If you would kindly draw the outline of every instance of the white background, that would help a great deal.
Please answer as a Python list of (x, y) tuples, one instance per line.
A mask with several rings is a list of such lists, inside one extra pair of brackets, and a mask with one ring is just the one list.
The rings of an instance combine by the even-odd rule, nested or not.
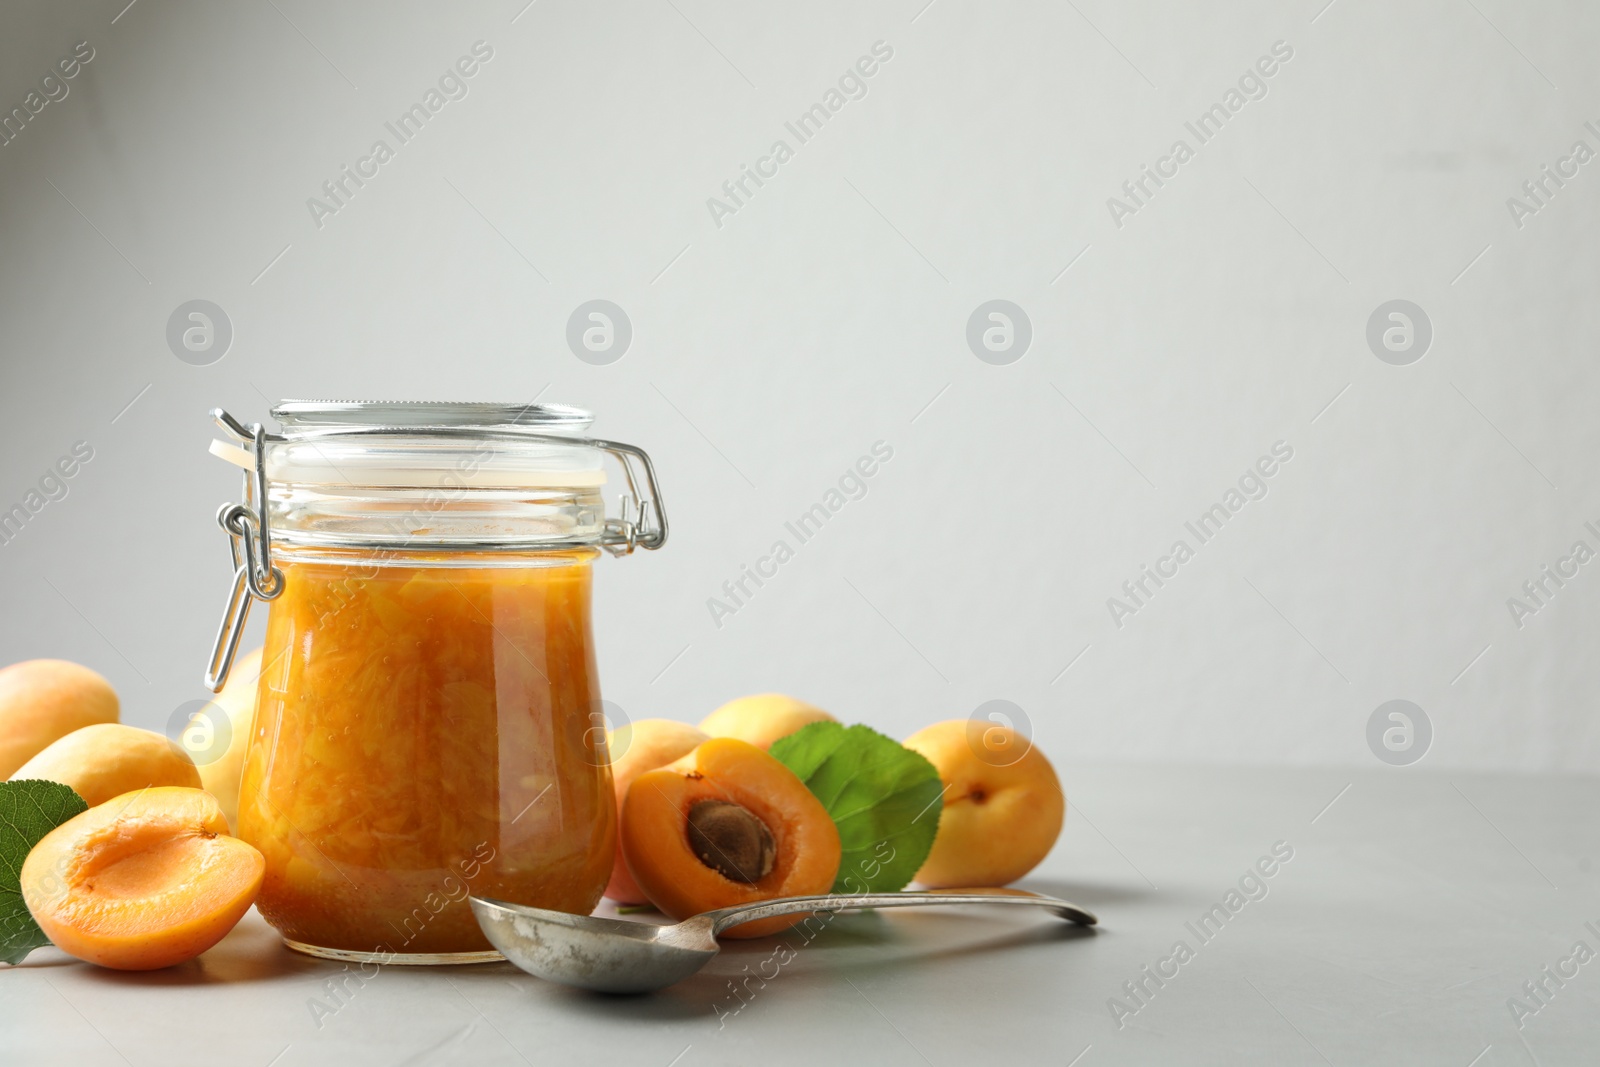
[[(900, 2), (769, 5), (686, 0), (450, 4), (57, 2), (8, 2), (0, 32), (0, 109), (10, 110), (82, 39), (96, 56), (0, 155), (0, 511), (80, 439), (95, 457), (0, 553), (0, 660), (74, 657), (115, 681), (129, 722), (161, 729), (198, 683), (230, 574), (214, 514), (238, 480), (206, 451), (211, 405), (257, 420), (280, 397), (557, 400), (596, 410), (598, 433), (645, 446), (657, 459), (674, 528), (665, 551), (599, 563), (597, 626), (605, 694), (632, 715), (693, 719), (745, 691), (784, 690), (899, 736), (1001, 697), (1020, 704), (1052, 759), (1379, 766), (1365, 739), (1372, 709), (1395, 697), (1422, 705), (1435, 728), (1426, 766), (1595, 769), (1600, 564), (1589, 565), (1519, 629), (1506, 602), (1598, 521), (1593, 230), (1600, 164), (1589, 164), (1519, 229), (1505, 201), (1600, 122), (1594, 5), (1486, 0), (1193, 4)], [(706, 603), (880, 439), (895, 456), (740, 612), (715, 626)], [(1115, 625), (1106, 603), (1279, 440), (1294, 457), (1139, 613)], [(454, 100), (320, 228), (306, 202), (371, 144), (479, 39), (495, 53)], [(1136, 215), (1114, 224), (1106, 200), (1159, 156), (1277, 40), (1294, 56)], [(566, 348), (567, 317), (595, 297), (624, 307), (635, 337), (619, 363), (591, 367)], [(981, 363), (965, 340), (967, 317), (989, 299), (1013, 300), (1032, 320), (1032, 346), (1010, 366)], [(215, 365), (180, 363), (164, 338), (172, 310), (197, 297), (225, 308), (235, 340)], [(1396, 297), (1425, 308), (1435, 336), (1420, 362), (1392, 367), (1367, 347), (1368, 315)], [(880, 40), (894, 55), (807, 145), (784, 129)], [(796, 155), (719, 228), (706, 201), (781, 137)]]

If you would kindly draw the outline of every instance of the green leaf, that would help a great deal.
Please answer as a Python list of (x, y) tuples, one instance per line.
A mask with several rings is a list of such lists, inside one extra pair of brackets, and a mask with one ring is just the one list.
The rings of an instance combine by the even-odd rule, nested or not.
[(40, 780), (0, 782), (0, 960), (13, 965), (21, 963), (32, 950), (50, 943), (29, 912), (21, 894), (20, 875), (23, 863), (31, 848), (52, 829), (87, 809), (88, 805), (74, 790), (64, 784)]
[(819, 721), (773, 743), (769, 752), (798, 775), (834, 819), (841, 838), (842, 858), (833, 893), (893, 892), (909, 883), (931, 850), (938, 827), (943, 789), (937, 770), (926, 758), (866, 726)]

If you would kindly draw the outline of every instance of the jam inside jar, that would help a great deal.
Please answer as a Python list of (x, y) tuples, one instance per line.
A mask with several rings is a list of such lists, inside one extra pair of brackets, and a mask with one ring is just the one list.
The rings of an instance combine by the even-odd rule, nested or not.
[[(249, 464), (244, 504), (224, 509), (223, 524), (243, 551), (234, 586), (270, 603), (256, 711), (241, 786), (238, 833), (265, 855), (266, 873), (256, 906), (291, 948), (315, 955), (384, 963), (452, 963), (499, 959), (478, 927), (467, 898), (477, 895), (581, 914), (591, 912), (609, 881), (617, 824), (590, 620), (591, 573), (601, 548), (657, 547), (666, 536), (659, 500), (640, 499), (640, 522), (604, 518), (600, 452), (621, 450), (630, 487), (637, 489), (629, 456), (641, 459), (653, 490), (654, 477), (643, 452), (575, 436), (589, 418), (569, 408), (292, 403), (273, 410), (286, 429), (281, 437), (219, 418), (244, 444), (234, 462)], [(232, 600), (207, 681), (219, 686), (244, 621)]]

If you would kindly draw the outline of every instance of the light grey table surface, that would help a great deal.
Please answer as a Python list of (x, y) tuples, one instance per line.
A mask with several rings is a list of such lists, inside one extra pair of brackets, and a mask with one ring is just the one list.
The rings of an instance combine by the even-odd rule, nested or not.
[[(693, 1067), (704, 1064), (1051, 1064), (1404, 1064), (1479, 1067), (1600, 1063), (1600, 959), (1573, 952), (1578, 941), (1600, 953), (1600, 778), (1430, 772), (1416, 767), (1368, 772), (1066, 767), (1069, 821), (1054, 854), (1022, 885), (1063, 895), (1098, 911), (1104, 927), (1089, 936), (1044, 914), (954, 910), (840, 915), (780, 969), (771, 963), (778, 940), (736, 943), (697, 977), (651, 998), (607, 998), (545, 984), (504, 963), (452, 968), (386, 968), (364, 984), (338, 980), (343, 966), (289, 953), (253, 911), (226, 940), (197, 960), (159, 973), (125, 974), (96, 969), (48, 948), (0, 975), (0, 1063), (285, 1066), (304, 1064), (588, 1064)], [(1294, 853), (1244, 895), (1225, 897), (1274, 845)], [(1148, 967), (1177, 973), (1136, 1000), (1123, 989)], [(1191, 928), (1215, 903), (1238, 908), (1204, 941)], [(1191, 950), (1184, 963), (1172, 956), (1179, 940)], [(1130, 1009), (1118, 1025), (1111, 998)], [(1537, 1001), (1523, 986), (1544, 982)]]

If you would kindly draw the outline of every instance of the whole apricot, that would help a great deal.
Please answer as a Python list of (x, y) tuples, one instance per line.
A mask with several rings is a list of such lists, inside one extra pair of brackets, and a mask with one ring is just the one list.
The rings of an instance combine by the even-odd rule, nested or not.
[(773, 742), (816, 721), (837, 721), (833, 715), (819, 708), (783, 694), (769, 693), (742, 697), (725, 703), (710, 714), (700, 724), (700, 730), (713, 737), (729, 737), (739, 739), (763, 749), (768, 749)]
[(115, 691), (101, 675), (86, 667), (64, 660), (41, 659), (22, 662), (0, 669), (0, 778), (10, 779), (21, 766), (53, 742), (79, 728), (98, 723), (116, 723), (119, 718), (120, 705)]
[[(712, 738), (669, 766), (644, 772), (629, 787), (621, 822), (622, 847), (629, 871), (649, 899), (667, 915), (680, 920), (707, 910), (795, 895), (825, 894), (832, 889), (841, 858), (841, 841), (832, 817), (801, 780), (777, 759), (751, 744), (732, 738)], [(787, 928), (804, 917), (796, 914), (743, 923), (722, 935), (743, 938), (763, 936)]]
[[(259, 677), (261, 673), (263, 648), (257, 648), (235, 660), (224, 687), (211, 702), (191, 716), (189, 727), (184, 736), (185, 744), (197, 744), (198, 750), (194, 752), (202, 787), (217, 797), (231, 828), (238, 827), (239, 792), (245, 753), (253, 725)], [(209, 751), (220, 725), (219, 718), (225, 718), (228, 731), (227, 747), (220, 753)]]
[(178, 745), (161, 734), (123, 724), (103, 723), (80, 728), (52, 743), (17, 770), (14, 779), (42, 779), (70, 785), (92, 808), (122, 794), (152, 786), (201, 787), (201, 777), (192, 760)]
[[(618, 809), (622, 812), (629, 786), (641, 773), (664, 766), (681, 758), (708, 739), (706, 734), (691, 725), (664, 719), (646, 719), (621, 727), (610, 735), (608, 743), (612, 758), (611, 768)], [(627, 869), (619, 836), (612, 875), (604, 895), (620, 904), (635, 905), (646, 903), (648, 899)]]
[(921, 753), (934, 764), (946, 788), (937, 835), (930, 854), (914, 879), (930, 887), (999, 886), (1011, 883), (1033, 869), (1051, 851), (1064, 822), (1066, 800), (1053, 767), (1029, 739), (1008, 727), (953, 720), (927, 727), (904, 741), (905, 746)]
[(227, 823), (214, 796), (198, 788), (156, 787), (120, 796), (82, 813), (55, 828), (35, 845), (21, 867), (21, 892), (30, 913), (55, 946), (80, 959), (113, 969), (146, 970), (169, 966), (200, 955), (229, 932), (253, 902), (264, 875), (264, 857), (249, 844), (226, 835)]

